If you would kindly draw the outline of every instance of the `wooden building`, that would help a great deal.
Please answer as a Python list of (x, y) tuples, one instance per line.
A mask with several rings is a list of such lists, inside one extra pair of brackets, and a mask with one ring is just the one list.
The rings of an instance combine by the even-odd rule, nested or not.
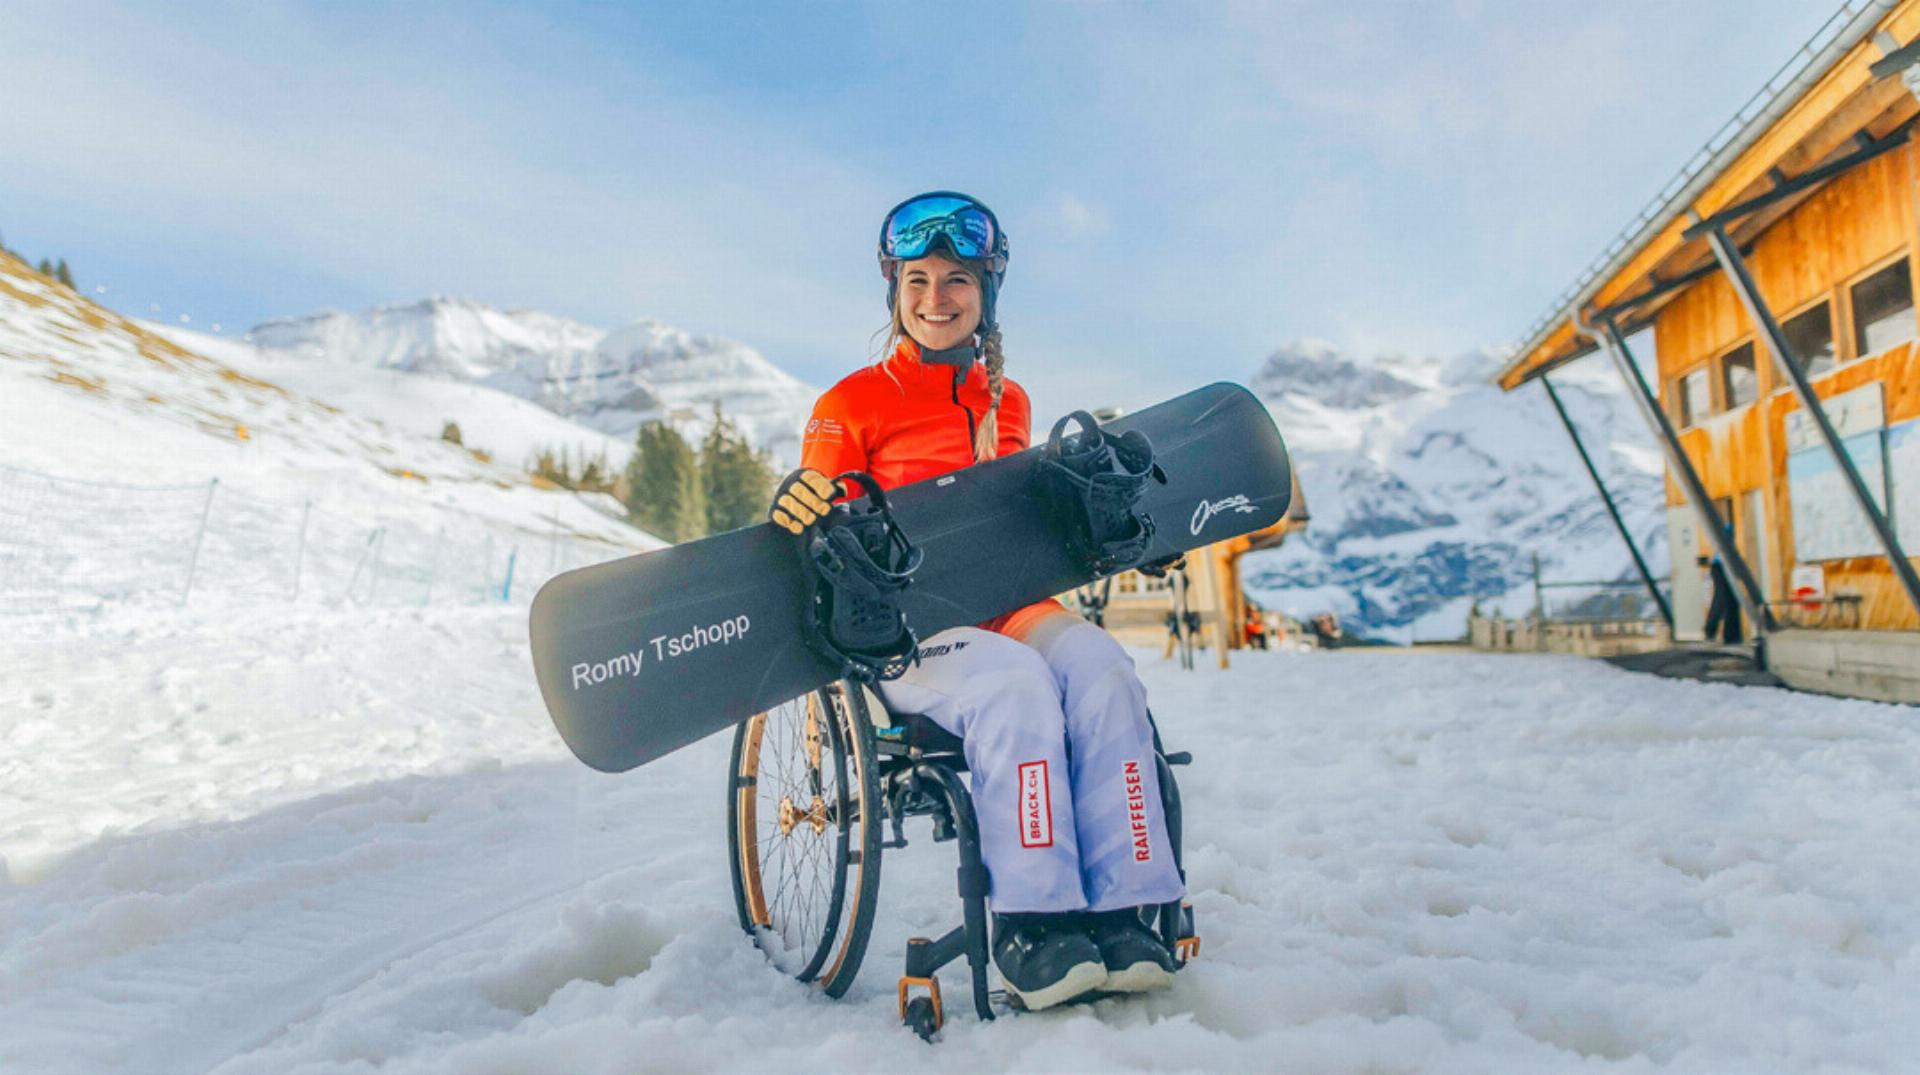
[[(1914, 298), (1915, 256), (1920, 253), (1920, 148), (1912, 137), (1920, 106), (1920, 0), (1850, 0), (1674, 178), (1533, 328), (1499, 381), (1509, 391), (1540, 379), (1568, 362), (1605, 352), (1629, 387), (1667, 455), (1672, 627), (1677, 640), (1702, 639), (1709, 584), (1701, 562), (1717, 555), (1759, 658), (1790, 684), (1869, 697), (1920, 701), (1920, 537), (1920, 325)], [(1650, 329), (1655, 362), (1641, 366), (1628, 338)]]

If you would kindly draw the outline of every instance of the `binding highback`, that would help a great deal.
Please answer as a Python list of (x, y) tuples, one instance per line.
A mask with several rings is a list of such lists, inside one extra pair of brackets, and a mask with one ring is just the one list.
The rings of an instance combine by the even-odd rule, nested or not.
[[(1152, 517), (1138, 509), (1148, 479), (1166, 483), (1166, 475), (1154, 461), (1153, 447), (1145, 434), (1133, 429), (1117, 436), (1101, 428), (1087, 412), (1076, 411), (1060, 419), (1051, 430), (1039, 467), (1054, 506), (1066, 522), (1075, 551), (1095, 574), (1106, 575), (1138, 565), (1150, 546), (1155, 530)], [(1066, 434), (1070, 422), (1080, 425), (1078, 433)]]
[(899, 607), (899, 596), (920, 564), (923, 552), (899, 529), (880, 484), (864, 472), (850, 471), (835, 477), (837, 483), (853, 482), (866, 489), (867, 499), (838, 504), (802, 537), (801, 554), (812, 584), (809, 602), (810, 644), (839, 667), (841, 676), (867, 683), (899, 678), (917, 658), (918, 641)]

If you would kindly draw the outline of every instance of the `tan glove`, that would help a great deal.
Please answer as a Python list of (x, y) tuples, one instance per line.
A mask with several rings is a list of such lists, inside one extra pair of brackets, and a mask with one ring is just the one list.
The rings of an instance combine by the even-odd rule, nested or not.
[(791, 473), (779, 483), (774, 501), (769, 510), (770, 521), (795, 535), (801, 534), (829, 511), (833, 499), (844, 494), (843, 490), (829, 478), (815, 470), (803, 468)]

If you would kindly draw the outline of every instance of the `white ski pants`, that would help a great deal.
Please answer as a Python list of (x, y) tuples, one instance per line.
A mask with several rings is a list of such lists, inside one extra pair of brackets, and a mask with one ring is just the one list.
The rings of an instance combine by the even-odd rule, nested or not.
[(969, 626), (943, 631), (922, 643), (920, 662), (899, 679), (881, 684), (878, 691), (894, 713), (920, 713), (963, 740), (993, 907), (998, 912), (1102, 911), (1177, 900), (1185, 892), (1168, 843), (1145, 693), (1128, 655), (1106, 631), (1073, 616), (1047, 617), (1024, 642)]

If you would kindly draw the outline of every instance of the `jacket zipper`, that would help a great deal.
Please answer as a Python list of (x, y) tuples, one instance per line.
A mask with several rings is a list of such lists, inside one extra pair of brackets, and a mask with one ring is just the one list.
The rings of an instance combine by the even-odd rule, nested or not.
[(952, 402), (961, 409), (967, 418), (968, 436), (967, 444), (971, 453), (977, 438), (976, 420), (974, 412), (958, 399), (958, 388), (966, 373), (967, 369), (956, 369), (952, 382)]

